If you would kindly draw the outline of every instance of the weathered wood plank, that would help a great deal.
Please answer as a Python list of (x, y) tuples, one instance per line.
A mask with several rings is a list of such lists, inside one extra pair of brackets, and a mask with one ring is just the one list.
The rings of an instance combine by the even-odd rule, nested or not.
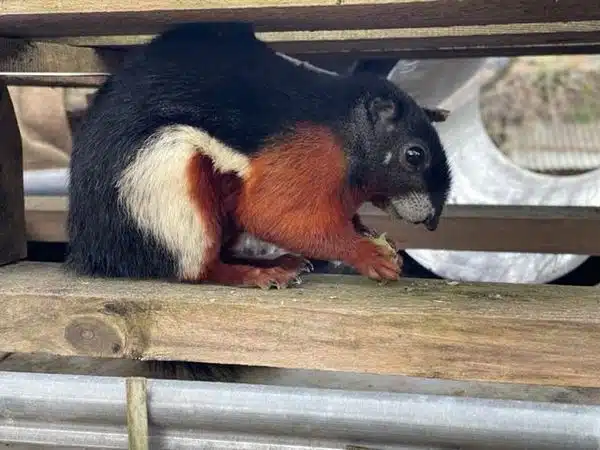
[(93, 48), (73, 46), (52, 42), (37, 42), (19, 39), (10, 39), (0, 38), (0, 76), (6, 84), (19, 85), (82, 86), (98, 86), (105, 80), (107, 75), (115, 70), (122, 61), (125, 51), (104, 48), (98, 51)]
[[(360, 50), (394, 50), (389, 46), (399, 47), (395, 50), (419, 48), (434, 40), (430, 48), (465, 47), (479, 45), (487, 46), (494, 45), (498, 46), (523, 44), (536, 45), (589, 43), (598, 43), (600, 21), (589, 20), (576, 22), (522, 23), (464, 26), (459, 25), (444, 27), (411, 27), (383, 29), (368, 28), (364, 29), (322, 30), (271, 32), (257, 32), (257, 37), (277, 47), (281, 51), (290, 53), (299, 52), (328, 52), (347, 51), (347, 43), (358, 45)], [(44, 41), (64, 43), (78, 46), (113, 47), (134, 46), (148, 43), (155, 35), (119, 35), (52, 37), (40, 38)], [(290, 45), (303, 46), (300, 50)]]
[[(356, 58), (448, 57), (566, 53), (593, 53), (600, 48), (600, 21), (582, 21), (574, 23), (504, 24), (497, 25), (348, 30), (330, 30), (257, 33), (259, 37), (269, 43), (276, 50), (317, 64), (321, 61), (327, 64), (333, 59), (347, 61), (346, 68)], [(60, 42), (38, 42), (19, 39), (0, 38), (0, 76), (11, 84), (32, 85), (97, 86), (120, 64), (127, 48), (147, 42), (153, 35), (127, 36), (112, 36), (49, 38)]]
[(74, 74), (46, 74), (24, 73), (14, 73), (9, 74), (0, 74), (0, 79), (10, 86), (30, 86), (63, 87), (81, 87), (90, 88), (99, 87), (106, 79), (106, 75), (96, 76), (78, 76)]
[[(45, 0), (28, 1), (14, 0), (0, 4), (0, 35), (31, 38), (62, 39), (82, 45), (129, 45), (147, 42), (154, 34), (175, 23), (197, 20), (245, 20), (254, 22), (259, 36), (279, 51), (311, 61), (311, 57), (365, 58), (448, 57), (565, 53), (594, 53), (600, 46), (600, 5), (584, 5), (584, 0), (538, 1), (435, 0), (363, 1), (303, 0), (279, 2), (257, 0), (244, 2), (211, 1), (199, 3), (186, 0), (173, 4), (167, 1), (137, 2), (109, 2), (101, 9), (97, 3), (84, 0), (69, 3)], [(14, 84), (78, 86), (92, 86), (100, 84), (119, 62), (123, 54), (113, 48), (100, 50), (62, 47), (55, 43), (37, 43), (15, 40), (0, 40), (0, 76)]]
[(26, 237), (28, 241), (51, 242), (67, 242), (68, 240), (66, 225), (68, 206), (68, 202), (66, 197), (43, 197), (25, 196), (25, 213)]
[(7, 36), (34, 37), (116, 34), (142, 34), (159, 32), (171, 23), (201, 20), (247, 20), (255, 23), (258, 31), (280, 31), (410, 27), (435, 27), (522, 23), (570, 22), (600, 19), (600, 5), (586, 0), (462, 0), (380, 0), (376, 1), (304, 0), (283, 1), (273, 0), (254, 0), (240, 1), (218, 0), (198, 2), (193, 0), (182, 0), (175, 2), (168, 0), (143, 1), (135, 0), (124, 1), (110, 0), (101, 3), (90, 0), (66, 2), (55, 0), (4, 0), (0, 7), (0, 34)]
[(147, 396), (147, 379), (140, 377), (131, 377), (126, 380), (127, 412), (128, 446), (129, 450), (148, 450), (149, 446), (148, 425)]
[(15, 114), (8, 90), (5, 84), (0, 81), (0, 135), (2, 139), (0, 143), (0, 265), (16, 261), (26, 256), (23, 178), (23, 161), (21, 139)]
[(19, 39), (0, 39), (0, 72), (17, 73), (21, 72), (42, 73), (70, 73), (94, 75), (111, 73), (120, 63), (124, 52), (106, 49), (100, 53), (91, 48), (71, 46), (53, 42), (37, 42)]
[(423, 227), (392, 221), (385, 215), (370, 208), (364, 216), (364, 223), (376, 229), (384, 231), (389, 230), (389, 236), (397, 240), (402, 248), (418, 248), (485, 251), (513, 251), (531, 253), (560, 253), (594, 255), (600, 255), (600, 241), (597, 237), (597, 230), (600, 225), (600, 208), (585, 207), (513, 206), (477, 205), (450, 205), (444, 213), (436, 232), (428, 232)]
[[(600, 242), (597, 238), (597, 231), (600, 227), (600, 208), (503, 206), (463, 205), (452, 205), (448, 206), (440, 222), (439, 228), (434, 232), (428, 232), (421, 226), (415, 226), (391, 220), (388, 216), (372, 207), (367, 205), (360, 210), (365, 223), (397, 240), (404, 249), (417, 248), (487, 251), (514, 251), (544, 253), (566, 253), (590, 255), (600, 255)], [(67, 199), (63, 197), (26, 197), (27, 240), (47, 242), (64, 242), (68, 240), (66, 230)]]
[(0, 333), (0, 351), (45, 352), (56, 354), (181, 360), (279, 367), (410, 375), (428, 377), (596, 387), (600, 386), (600, 300), (597, 288), (496, 284), (450, 283), (442, 281), (403, 280), (383, 287), (361, 277), (309, 276), (302, 287), (275, 291), (143, 281), (108, 280), (77, 278), (50, 264), (22, 263), (0, 268), (0, 308), (3, 312)]

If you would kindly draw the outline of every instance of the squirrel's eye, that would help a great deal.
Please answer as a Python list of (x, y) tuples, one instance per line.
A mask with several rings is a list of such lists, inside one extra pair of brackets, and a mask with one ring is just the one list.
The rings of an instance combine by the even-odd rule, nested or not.
[(404, 156), (407, 163), (415, 168), (419, 168), (425, 163), (426, 157), (426, 151), (423, 147), (419, 145), (413, 144), (405, 149)]

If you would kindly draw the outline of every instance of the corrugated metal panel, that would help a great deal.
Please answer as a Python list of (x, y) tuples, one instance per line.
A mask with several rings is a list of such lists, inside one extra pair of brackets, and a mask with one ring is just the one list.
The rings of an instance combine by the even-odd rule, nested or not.
[[(354, 445), (370, 449), (444, 448), (479, 449), (571, 449), (588, 450), (600, 448), (600, 407), (451, 397), (377, 392), (363, 392), (203, 382), (149, 380), (148, 385), (148, 403), (152, 449), (322, 449), (349, 449)], [(20, 444), (42, 444), (48, 447), (127, 449), (125, 378), (119, 378), (0, 372), (0, 442)]]

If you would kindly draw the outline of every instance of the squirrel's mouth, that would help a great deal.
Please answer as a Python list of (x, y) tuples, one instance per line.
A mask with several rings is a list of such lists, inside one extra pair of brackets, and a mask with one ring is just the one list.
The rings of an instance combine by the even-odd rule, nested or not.
[(439, 222), (439, 215), (434, 214), (424, 221), (422, 222), (426, 228), (426, 229), (430, 231), (434, 231), (437, 229)]
[(435, 231), (438, 227), (440, 216), (440, 212), (436, 211), (428, 195), (424, 193), (416, 192), (411, 192), (397, 198), (393, 198), (388, 201), (384, 209), (392, 218), (405, 221), (414, 224), (423, 224), (428, 231)]

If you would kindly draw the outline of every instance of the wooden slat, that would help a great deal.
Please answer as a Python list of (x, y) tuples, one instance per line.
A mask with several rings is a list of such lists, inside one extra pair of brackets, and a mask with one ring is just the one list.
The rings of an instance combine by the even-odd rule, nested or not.
[[(449, 205), (446, 210), (436, 232), (428, 232), (421, 226), (416, 226), (391, 220), (388, 216), (372, 207), (366, 206), (361, 209), (364, 222), (381, 232), (386, 232), (405, 249), (418, 248), (458, 250), (495, 251), (511, 251), (549, 253), (566, 253), (590, 255), (600, 255), (600, 240), (596, 237), (600, 226), (600, 208), (497, 206), (468, 205), (464, 206)], [(67, 198), (56, 197), (26, 197), (26, 210), (27, 238), (32, 241), (53, 242), (67, 242), (66, 225)]]
[(90, 75), (110, 73), (119, 65), (122, 59), (123, 52), (107, 49), (102, 50), (101, 54), (91, 48), (72, 46), (50, 42), (36, 42), (18, 39), (0, 39), (0, 72), (23, 72), (44, 73), (51, 72), (84, 73)]
[(91, 88), (98, 87), (106, 80), (106, 76), (82, 76), (63, 74), (45, 74), (20, 73), (16, 74), (0, 74), (0, 79), (10, 86), (35, 86), (58, 87), (80, 87)]
[[(317, 30), (310, 31), (258, 32), (257, 37), (275, 46), (278, 50), (289, 53), (304, 53), (348, 51), (351, 45), (359, 50), (398, 51), (424, 48), (439, 49), (454, 47), (520, 45), (544, 45), (559, 44), (572, 45), (576, 43), (598, 43), (600, 24), (598, 20), (577, 21), (579, 22), (518, 23), (487, 25), (435, 27), (409, 27), (385, 29)], [(43, 38), (41, 40), (81, 46), (134, 46), (147, 43), (156, 35), (105, 35), (101, 36), (82, 36)]]
[(20, 134), (12, 103), (6, 85), (0, 81), (0, 134), (1, 138), (0, 145), (0, 265), (16, 261), (26, 256), (25, 227), (23, 189), (23, 160)]
[(600, 19), (600, 4), (583, 0), (382, 0), (375, 1), (313, 0), (280, 1), (276, 0), (215, 0), (199, 2), (195, 0), (157, 0), (151, 1), (129, 0), (109, 0), (102, 2), (91, 0), (66, 1), (53, 0), (4, 0), (0, 7), (0, 34), (25, 37), (119, 34), (142, 34), (159, 32), (172, 23), (201, 20), (247, 20), (255, 23), (258, 31), (281, 31), (410, 27), (437, 27), (521, 23), (570, 22)]
[(127, 411), (128, 446), (129, 450), (149, 450), (148, 422), (147, 399), (147, 379), (140, 377), (132, 377), (126, 379)]
[(92, 48), (68, 45), (52, 42), (37, 42), (19, 39), (10, 39), (0, 38), (0, 76), (6, 83), (14, 85), (84, 86), (98, 86), (105, 80), (107, 75), (115, 70), (121, 64), (125, 51), (105, 48), (98, 50)]
[(398, 241), (402, 248), (417, 248), (484, 251), (511, 251), (531, 253), (559, 253), (593, 255), (600, 255), (600, 241), (597, 237), (597, 231), (600, 226), (600, 208), (593, 208), (536, 206), (450, 205), (446, 210), (436, 232), (428, 232), (423, 227), (391, 221), (386, 215), (369, 213), (364, 216), (364, 223), (383, 232), (389, 230), (389, 236)]
[[(563, 53), (593, 53), (600, 50), (600, 21), (583, 21), (575, 23), (511, 24), (503, 25), (381, 29), (278, 32), (258, 33), (258, 37), (269, 43), (276, 50), (316, 64), (331, 66), (330, 61), (335, 61), (334, 66), (349, 67), (356, 58), (450, 57)], [(99, 86), (107, 76), (118, 67), (127, 49), (149, 41), (153, 35), (138, 36), (118, 36), (47, 38), (59, 42), (40, 42), (17, 39), (0, 38), (0, 76), (11, 84), (28, 85)]]
[[(203, 2), (182, 0), (174, 4), (168, 0), (144, 2), (111, 0), (102, 7), (96, 2), (81, 0), (76, 2), (8, 0), (0, 3), (0, 35), (25, 38), (62, 39), (82, 45), (129, 45), (142, 43), (172, 24), (195, 20), (245, 20), (254, 22), (259, 36), (279, 51), (311, 61), (311, 57), (380, 58), (505, 56), (562, 53), (594, 53), (600, 49), (600, 4), (592, 5), (582, 0), (525, 0), (425, 0), (375, 1), (303, 0), (282, 2), (261, 0), (230, 2), (226, 0)], [(112, 49), (76, 49), (52, 43), (35, 43), (17, 40), (0, 40), (0, 75), (14, 84), (81, 86), (98, 86), (120, 61), (122, 53)]]
[(0, 309), (4, 312), (0, 325), (0, 351), (43, 352), (55, 354), (180, 360), (278, 367), (348, 371), (444, 378), (595, 387), (600, 387), (600, 298), (597, 288), (565, 286), (455, 283), (406, 279), (383, 287), (358, 276), (307, 276), (302, 287), (268, 291), (215, 286), (145, 281), (105, 280), (73, 277), (56, 264), (22, 263), (0, 268)]
[(67, 218), (68, 204), (67, 199), (62, 197), (39, 197), (27, 196), (25, 199), (25, 211), (26, 237), (28, 241), (51, 242), (67, 242), (66, 222)]

